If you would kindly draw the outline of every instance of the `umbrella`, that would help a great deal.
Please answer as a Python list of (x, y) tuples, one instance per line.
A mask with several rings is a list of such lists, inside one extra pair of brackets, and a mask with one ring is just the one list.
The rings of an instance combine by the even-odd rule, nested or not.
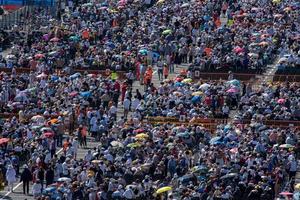
[(85, 91), (87, 92), (80, 92), (80, 96), (85, 97), (83, 98), (88, 98), (93, 94), (89, 91)]
[(43, 127), (41, 126), (32, 126), (31, 129), (33, 130), (37, 130)]
[(42, 135), (47, 138), (52, 138), (54, 135), (54, 133), (52, 132), (47, 132)]
[(177, 137), (181, 137), (184, 138), (189, 136), (189, 133), (187, 132), (183, 132), (176, 134)]
[(203, 84), (199, 87), (201, 90), (207, 90), (210, 86), (210, 84), (205, 83)]
[(0, 141), (0, 145), (5, 144), (11, 139), (7, 138), (1, 138)]
[(144, 133), (139, 133), (141, 134), (138, 134), (134, 137), (137, 139), (145, 139), (149, 137), (150, 136)]
[(225, 92), (230, 93), (237, 93), (238, 91), (236, 89), (232, 88), (229, 89)]
[(294, 146), (290, 144), (283, 144), (278, 147), (286, 149), (293, 148), (294, 148)]
[(240, 86), (240, 81), (235, 79), (231, 80), (226, 83), (236, 86)]
[(195, 96), (199, 96), (203, 94), (203, 92), (199, 91), (195, 91), (197, 92), (193, 92), (192, 95)]
[(72, 75), (71, 74), (70, 79), (75, 79), (81, 76), (81, 74), (80, 73), (76, 73)]
[(102, 161), (100, 160), (92, 160), (91, 162), (94, 164), (98, 164)]
[(112, 141), (110, 144), (114, 147), (123, 148), (124, 146), (121, 142), (117, 141)]
[(274, 17), (276, 18), (280, 18), (284, 16), (281, 14), (275, 14)]
[(201, 101), (201, 97), (199, 96), (193, 96), (191, 100), (193, 103), (197, 103)]
[(168, 30), (164, 30), (162, 33), (163, 35), (167, 35), (172, 33), (172, 30), (170, 29), (166, 29)]
[(42, 73), (37, 76), (35, 77), (40, 78), (46, 78), (48, 75), (44, 73)]
[(259, 45), (262, 46), (267, 46), (268, 44), (268, 42), (260, 42)]
[(52, 186), (51, 187), (47, 187), (45, 190), (45, 192), (51, 193), (56, 191), (58, 189), (56, 187)]
[(59, 38), (55, 37), (50, 40), (52, 42), (58, 42), (59, 40)]
[(144, 49), (140, 49), (142, 50), (139, 50), (139, 54), (143, 55), (147, 55), (148, 54), (148, 50)]
[(184, 84), (180, 82), (177, 82), (173, 85), (176, 87), (182, 87)]
[(254, 53), (248, 53), (249, 56), (254, 58), (258, 58), (260, 56), (258, 54)]
[(204, 166), (203, 166), (199, 165), (201, 166), (196, 166), (192, 168), (192, 172), (195, 173), (206, 173), (208, 170), (208, 168)]
[(278, 4), (282, 1), (280, 0), (272, 0), (273, 3)]
[(73, 41), (79, 41), (81, 39), (77, 36), (70, 36), (69, 39)]
[(145, 130), (141, 128), (139, 129), (134, 130), (135, 133), (141, 133), (145, 132)]
[(168, 186), (164, 186), (166, 187), (159, 188), (156, 192), (156, 194), (159, 194), (172, 190), (172, 187)]
[(229, 152), (234, 154), (238, 152), (238, 148), (233, 148), (230, 150), (231, 151)]
[(182, 94), (182, 93), (178, 91), (174, 91), (173, 94), (177, 96), (183, 95)]
[(44, 54), (38, 53), (40, 54), (36, 54), (34, 57), (37, 59), (44, 58), (45, 57)]
[(292, 196), (293, 194), (293, 193), (286, 191), (279, 193), (279, 195), (288, 196)]
[(191, 83), (192, 81), (192, 79), (191, 78), (187, 78), (182, 81), (184, 83)]
[(45, 127), (41, 128), (42, 133), (43, 132), (46, 131), (51, 131), (53, 130), (49, 127)]
[(79, 94), (77, 93), (79, 92), (74, 91), (70, 93), (69, 92), (69, 96), (74, 97)]
[(71, 182), (71, 179), (67, 177), (62, 177), (58, 179), (58, 182)]
[(288, 61), (288, 58), (284, 57), (282, 59), (281, 57), (278, 61), (278, 63), (283, 63)]
[(300, 183), (296, 184), (294, 188), (299, 190), (300, 188)]
[(165, 2), (165, 0), (161, 0), (157, 1), (157, 4), (161, 4)]
[(282, 99), (278, 99), (277, 103), (280, 104), (284, 104), (285, 103), (285, 99), (281, 98)]
[(290, 7), (285, 7), (287, 8), (282, 9), (287, 12), (292, 10), (292, 8)]
[(15, 59), (17, 57), (14, 55), (8, 55), (7, 54), (6, 59)]
[(55, 118), (50, 120), (49, 119), (48, 123), (55, 124), (59, 121), (57, 120), (59, 119)]
[(234, 48), (234, 52), (238, 54), (243, 52), (244, 50), (244, 49), (238, 46)]
[(46, 119), (44, 117), (40, 115), (35, 115), (37, 116), (34, 116), (30, 119), (33, 121), (43, 121)]
[(216, 143), (221, 141), (222, 139), (223, 138), (218, 136), (213, 138), (212, 138), (209, 143), (212, 144), (216, 144)]
[(237, 176), (239, 174), (235, 173), (230, 173), (228, 174), (227, 174), (221, 177), (220, 179), (224, 179), (233, 178)]
[(189, 7), (190, 4), (189, 3), (185, 3), (181, 5), (181, 8)]
[(132, 148), (142, 147), (141, 146), (141, 144), (137, 143), (131, 143), (127, 145), (127, 147)]

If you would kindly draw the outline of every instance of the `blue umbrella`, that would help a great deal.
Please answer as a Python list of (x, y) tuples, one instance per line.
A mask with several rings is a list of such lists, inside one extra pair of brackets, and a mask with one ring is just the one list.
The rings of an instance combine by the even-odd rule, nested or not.
[(113, 49), (117, 46), (115, 44), (111, 42), (107, 42), (106, 45), (111, 48)]
[(85, 92), (80, 92), (80, 96), (85, 97), (83, 98), (88, 98), (93, 94), (89, 91)]
[(180, 82), (176, 82), (175, 85), (175, 87), (182, 87), (184, 84)]
[(160, 56), (161, 55), (155, 52), (153, 52), (153, 58), (159, 58)]
[(201, 101), (201, 97), (199, 96), (192, 96), (194, 97), (190, 100), (194, 103), (197, 103)]
[(183, 137), (184, 138), (189, 136), (188, 132), (182, 132), (175, 135), (178, 137)]
[(58, 76), (54, 75), (52, 75), (51, 78), (52, 81), (56, 81), (60, 78)]
[(49, 187), (45, 189), (45, 192), (53, 192), (57, 190), (57, 188), (53, 186), (51, 187)]
[(72, 75), (71, 74), (70, 79), (75, 79), (81, 76), (81, 74), (80, 73), (76, 73)]
[(217, 144), (221, 142), (222, 144), (222, 137), (217, 136), (217, 137), (212, 138), (209, 143), (212, 144)]

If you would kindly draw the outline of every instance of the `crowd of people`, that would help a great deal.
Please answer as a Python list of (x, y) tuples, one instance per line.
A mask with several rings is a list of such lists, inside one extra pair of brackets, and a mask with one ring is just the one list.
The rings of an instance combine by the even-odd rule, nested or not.
[[(11, 74), (1, 72), (0, 77), (0, 108), (2, 115), (10, 115), (9, 119), (2, 120), (0, 128), (0, 163), (1, 169), (0, 180), (7, 185), (6, 189), (12, 191), (17, 180), (22, 182), (24, 195), (32, 194), (35, 199), (63, 199), (68, 200), (87, 199), (91, 200), (128, 199), (176, 199), (193, 200), (226, 199), (271, 200), (283, 197), (290, 198), (293, 191), (299, 151), (298, 128), (292, 126), (281, 128), (265, 126), (263, 119), (296, 121), (300, 119), (299, 83), (265, 83), (256, 88), (250, 83), (244, 83), (231, 77), (226, 81), (196, 81), (191, 71), (183, 71), (173, 79), (168, 76), (179, 65), (188, 63), (207, 71), (229, 71), (262, 72), (276, 57), (291, 53), (299, 57), (299, 3), (293, 0), (285, 1), (209, 1), (192, 1), (188, 2), (176, 0), (166, 1), (94, 1), (70, 1), (59, 10), (59, 19), (52, 17), (49, 11), (42, 9), (36, 11), (36, 17), (23, 27), (13, 27), (14, 31), (21, 28), (25, 34), (20, 34), (21, 39), (13, 41), (10, 55), (0, 58), (0, 65), (11, 69)], [(234, 120), (211, 129), (196, 123), (197, 119), (234, 117)], [(147, 117), (178, 118), (180, 123), (167, 122), (155, 123)], [(76, 69), (91, 69), (106, 70), (106, 74), (74, 73)], [(16, 73), (19, 67), (31, 69), (31, 73)], [(78, 152), (82, 149), (87, 152), (84, 157), (79, 157)], [(134, 85), (139, 82), (145, 87), (137, 90)], [(115, 71), (125, 71), (124, 79)], [(159, 83), (153, 82), (153, 76), (159, 76)], [(89, 148), (90, 144), (98, 144), (93, 148)], [(63, 148), (57, 154), (58, 147)], [(247, 119), (252, 122), (244, 124)], [(28, 186), (33, 183), (31, 191)]]

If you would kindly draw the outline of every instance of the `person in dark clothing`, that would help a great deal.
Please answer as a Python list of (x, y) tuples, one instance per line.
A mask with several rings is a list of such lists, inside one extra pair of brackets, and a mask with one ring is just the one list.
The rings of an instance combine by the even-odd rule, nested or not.
[(44, 169), (41, 167), (38, 172), (38, 175), (37, 176), (41, 183), (42, 189), (41, 190), (43, 191), (45, 173)]
[(47, 186), (51, 185), (54, 181), (54, 171), (52, 167), (51, 167), (47, 169), (45, 176), (46, 182), (46, 186)]
[(32, 174), (30, 170), (29, 170), (27, 165), (25, 165), (24, 168), (23, 172), (22, 172), (20, 181), (24, 182), (23, 183), (23, 194), (29, 194), (29, 182), (32, 181)]

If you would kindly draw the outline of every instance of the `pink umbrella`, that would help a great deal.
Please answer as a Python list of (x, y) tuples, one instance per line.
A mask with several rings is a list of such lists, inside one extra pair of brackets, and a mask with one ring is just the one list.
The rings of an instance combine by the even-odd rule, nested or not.
[(229, 88), (231, 89), (227, 90), (227, 93), (236, 93), (237, 91), (237, 90), (233, 88)]
[(286, 191), (284, 192), (282, 192), (278, 195), (289, 196), (293, 195), (293, 193)]
[(79, 94), (77, 93), (79, 92), (74, 91), (70, 93), (69, 96), (73, 97)]
[(39, 53), (35, 55), (35, 58), (38, 59), (45, 57), (43, 54), (42, 54)]
[(279, 99), (278, 99), (277, 103), (280, 104), (281, 104), (285, 103), (285, 99), (281, 99), (283, 98)]
[(234, 154), (238, 152), (238, 148), (233, 148), (230, 150), (231, 151), (229, 152)]
[(36, 77), (39, 78), (44, 78), (48, 76), (47, 74), (43, 73), (41, 73), (41, 74)]
[(50, 40), (52, 42), (58, 42), (59, 40), (59, 38), (55, 37)]
[(244, 52), (244, 49), (238, 46), (234, 48), (234, 52), (238, 54)]

